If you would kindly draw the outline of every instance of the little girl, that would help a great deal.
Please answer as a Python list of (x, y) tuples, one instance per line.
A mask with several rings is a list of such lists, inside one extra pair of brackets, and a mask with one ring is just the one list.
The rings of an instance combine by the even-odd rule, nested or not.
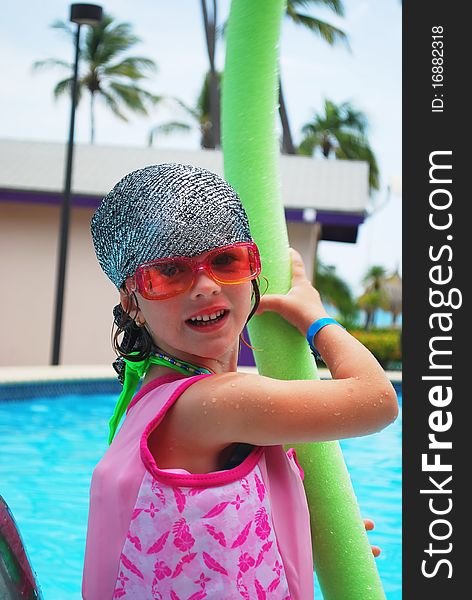
[[(282, 444), (332, 440), (374, 433), (392, 422), (398, 413), (395, 392), (372, 354), (325, 313), (319, 295), (307, 279), (300, 255), (292, 249), (292, 287), (286, 295), (259, 296), (260, 259), (257, 247), (250, 235), (247, 217), (237, 194), (225, 181), (204, 169), (176, 164), (163, 164), (142, 169), (125, 176), (103, 200), (92, 219), (92, 236), (100, 265), (119, 290), (120, 304), (114, 311), (117, 330), (114, 338), (123, 390), (110, 423), (110, 446), (93, 472), (83, 585), (84, 600), (138, 599), (303, 600), (313, 599), (313, 574), (309, 516), (302, 480), (304, 475), (293, 449), (285, 453)], [(284, 381), (236, 371), (241, 332), (252, 315), (274, 310), (297, 328), (328, 366), (334, 379), (326, 381)], [(135, 393), (140, 377), (144, 376), (141, 389)], [(125, 411), (126, 416), (120, 429), (115, 432)]]

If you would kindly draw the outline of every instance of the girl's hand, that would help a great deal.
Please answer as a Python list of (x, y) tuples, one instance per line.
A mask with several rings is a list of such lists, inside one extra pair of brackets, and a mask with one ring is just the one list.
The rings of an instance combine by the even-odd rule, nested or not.
[[(374, 529), (375, 526), (373, 521), (369, 519), (364, 519), (364, 523), (366, 531), (370, 531)], [(377, 557), (381, 554), (381, 549), (377, 546), (371, 546), (373, 556)]]
[(291, 247), (290, 252), (292, 267), (292, 286), (288, 293), (284, 294), (269, 294), (261, 297), (259, 306), (255, 314), (261, 314), (266, 311), (270, 311), (277, 312), (290, 323), (298, 329), (304, 336), (311, 323), (318, 319), (329, 316), (323, 307), (319, 293), (311, 284), (307, 277), (304, 264), (301, 255)]

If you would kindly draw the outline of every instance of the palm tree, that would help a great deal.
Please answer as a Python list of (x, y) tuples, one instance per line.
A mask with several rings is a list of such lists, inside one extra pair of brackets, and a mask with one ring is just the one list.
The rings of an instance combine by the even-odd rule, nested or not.
[[(218, 89), (218, 94), (221, 84), (222, 73), (217, 72), (213, 75), (210, 71), (206, 73), (200, 94), (195, 107), (191, 107), (182, 101), (176, 98), (173, 99), (185, 112), (192, 120), (194, 125), (199, 128), (201, 136), (200, 144), (201, 148), (210, 149), (215, 148), (214, 128), (212, 128), (211, 109), (211, 82), (216, 78)], [(162, 124), (153, 127), (150, 131), (148, 142), (151, 147), (155, 138), (159, 134), (166, 135), (178, 131), (190, 131), (192, 126), (182, 122), (174, 121)]]
[(390, 276), (384, 278), (381, 284), (382, 289), (384, 292), (386, 297), (387, 309), (392, 315), (392, 327), (397, 327), (397, 318), (402, 312), (402, 280), (397, 268)]
[(337, 275), (335, 266), (324, 264), (317, 258), (315, 268), (314, 285), (318, 291), (324, 303), (330, 304), (336, 308), (342, 321), (349, 326), (352, 326), (356, 320), (358, 313), (358, 308), (354, 300), (350, 289), (348, 285), (342, 278)]
[[(134, 56), (122, 56), (141, 40), (132, 33), (132, 26), (128, 23), (115, 23), (111, 15), (105, 15), (101, 23), (88, 28), (82, 46), (80, 56), (81, 60), (86, 66), (78, 80), (77, 103), (81, 98), (85, 89), (90, 92), (90, 140), (93, 145), (95, 137), (95, 97), (101, 98), (114, 114), (123, 121), (129, 121), (123, 109), (143, 115), (148, 115), (148, 108), (162, 99), (137, 85), (140, 81), (148, 77), (148, 73), (156, 71), (156, 64), (149, 58)], [(35, 70), (47, 67), (62, 67), (71, 73), (56, 84), (53, 97), (57, 99), (67, 93), (71, 95), (73, 65), (62, 60), (52, 58), (35, 62), (33, 66)], [(76, 34), (68, 23), (61, 21), (55, 21), (52, 27), (65, 33), (74, 41)]]
[(369, 287), (372, 287), (375, 291), (379, 291), (381, 288), (386, 275), (386, 271), (384, 267), (379, 265), (375, 265), (370, 267), (363, 278), (362, 282)]
[(388, 299), (383, 286), (385, 280), (386, 274), (384, 267), (378, 265), (370, 267), (363, 279), (363, 283), (366, 287), (364, 292), (358, 300), (358, 306), (366, 312), (366, 316), (365, 329), (367, 330), (374, 324), (376, 311), (381, 308), (387, 310), (388, 308)]
[[(328, 23), (299, 11), (300, 8), (307, 8), (311, 5), (322, 5), (332, 11), (339, 16), (344, 16), (344, 9), (343, 0), (287, 0), (286, 17), (295, 24), (305, 27), (331, 46), (342, 43), (349, 48), (347, 35), (343, 31)], [(288, 154), (296, 154), (296, 149), (293, 143), (284, 96), (282, 82), (279, 78), (279, 112), (281, 120), (283, 134), (282, 141), (282, 152)]]
[(324, 114), (315, 114), (310, 122), (304, 125), (302, 129), (304, 136), (299, 148), (299, 153), (304, 155), (311, 156), (317, 148), (320, 148), (324, 157), (328, 158), (333, 154), (339, 159), (363, 160), (369, 164), (369, 182), (370, 190), (379, 190), (379, 171), (375, 156), (370, 146), (367, 138), (368, 120), (364, 113), (355, 109), (348, 101), (338, 105), (330, 100), (325, 100)]

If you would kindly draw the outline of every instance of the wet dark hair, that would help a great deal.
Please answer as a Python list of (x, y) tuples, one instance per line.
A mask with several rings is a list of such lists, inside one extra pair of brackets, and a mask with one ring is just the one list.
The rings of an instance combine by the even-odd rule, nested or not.
[[(149, 333), (145, 327), (136, 325), (134, 318), (137, 314), (138, 302), (135, 292), (130, 293), (124, 283), (120, 288), (126, 295), (129, 300), (129, 308), (125, 311), (120, 303), (113, 308), (114, 321), (111, 334), (112, 346), (117, 356), (132, 361), (137, 361), (146, 360), (155, 349), (155, 345)], [(253, 289), (252, 294), (254, 301), (254, 305), (246, 321), (248, 323), (256, 311), (259, 305), (261, 295), (260, 290), (260, 277), (266, 281), (266, 288), (262, 295), (266, 294), (269, 284), (267, 278), (262, 276), (251, 281)], [(241, 333), (240, 339), (245, 345), (249, 345), (244, 340)], [(123, 334), (122, 340), (118, 340), (121, 334)], [(137, 354), (130, 355), (132, 352)]]

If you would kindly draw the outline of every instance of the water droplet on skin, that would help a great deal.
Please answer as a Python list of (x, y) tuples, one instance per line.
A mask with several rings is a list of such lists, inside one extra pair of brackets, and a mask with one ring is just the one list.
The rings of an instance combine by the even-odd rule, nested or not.
[(383, 400), (381, 399), (379, 401), (381, 405), (383, 402)]
[(373, 406), (376, 407), (377, 405), (377, 403), (373, 403)]
[(323, 407), (327, 408), (325, 407), (327, 407), (327, 403), (323, 403)]
[(269, 412), (268, 411), (267, 407), (266, 410), (265, 408), (263, 412), (265, 413)]
[(289, 410), (290, 413), (294, 413), (294, 410), (292, 409)]
[(332, 415), (336, 416), (340, 416), (342, 414), (340, 412), (336, 412)]
[(274, 414), (275, 412), (275, 410), (271, 410), (271, 414)]
[(213, 404), (216, 403), (216, 398), (212, 398), (211, 401)]
[(204, 414), (205, 415), (207, 415), (207, 411), (205, 409)]
[(234, 383), (229, 384), (232, 386), (230, 387), (234, 387), (232, 388), (236, 387), (236, 384)]
[(205, 407), (207, 403), (205, 402), (207, 401), (203, 401), (202, 406), (204, 406)]

